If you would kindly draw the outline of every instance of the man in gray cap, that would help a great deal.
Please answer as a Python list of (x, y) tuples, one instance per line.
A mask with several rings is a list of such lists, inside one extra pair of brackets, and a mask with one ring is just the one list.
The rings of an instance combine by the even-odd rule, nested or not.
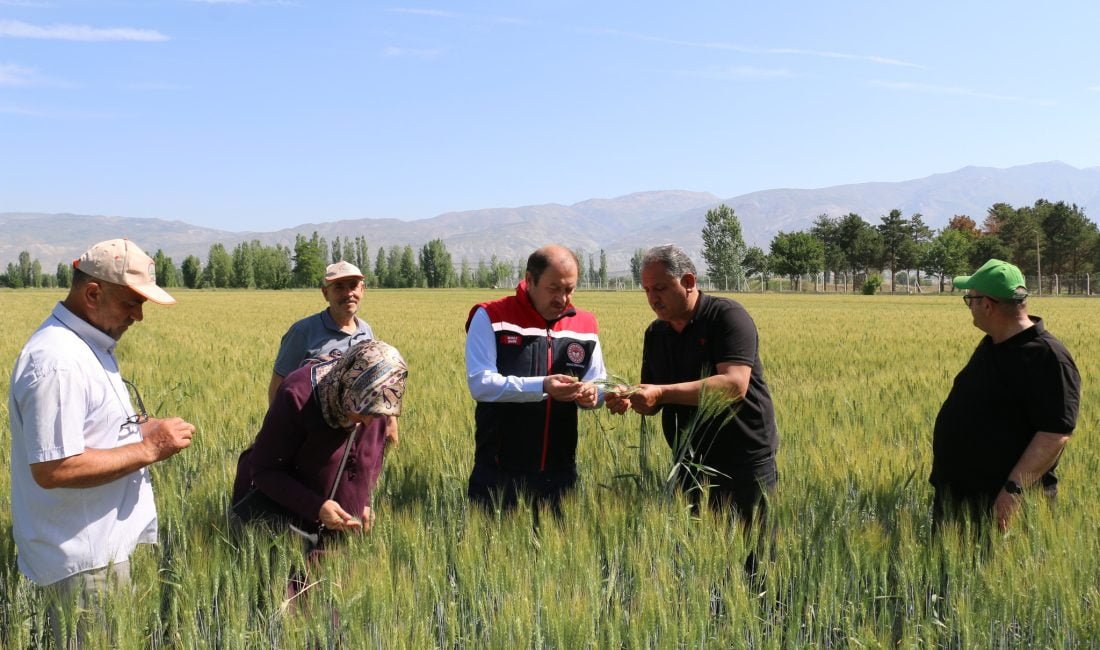
[[(168, 458), (190, 445), (195, 427), (181, 418), (154, 418), (147, 413), (135, 387), (122, 378), (114, 349), (127, 329), (142, 318), (146, 300), (171, 306), (176, 301), (155, 283), (155, 262), (130, 240), (118, 239), (98, 243), (74, 261), (73, 280), (67, 296), (28, 340), (17, 359), (10, 381), (11, 475), (13, 534), (18, 550), (18, 568), (35, 584), (47, 588), (52, 597), (79, 601), (83, 608), (96, 608), (94, 596), (110, 583), (129, 584), (129, 556), (138, 544), (157, 542), (157, 519), (148, 466)], [(56, 606), (50, 609), (56, 639), (61, 642)]]
[(301, 366), (304, 361), (336, 350), (345, 351), (357, 343), (374, 338), (372, 330), (366, 322), (358, 318), (357, 314), (364, 291), (363, 274), (357, 266), (345, 261), (340, 261), (327, 266), (321, 290), (328, 306), (325, 310), (295, 322), (282, 337), (269, 385), (268, 396), (270, 404), (283, 380), (291, 372)]
[(992, 518), (1001, 530), (1007, 529), (1029, 486), (1042, 484), (1050, 495), (1057, 489), (1053, 470), (1075, 427), (1079, 407), (1080, 375), (1066, 347), (1046, 329), (1041, 318), (1028, 315), (1026, 281), (1017, 266), (993, 258), (971, 275), (954, 278), (954, 287), (968, 291), (963, 297), (975, 326), (986, 334), (958, 375), (936, 419), (933, 434), (933, 461), (930, 481), (935, 489), (933, 517), (937, 526), (945, 520), (966, 517), (978, 522)]

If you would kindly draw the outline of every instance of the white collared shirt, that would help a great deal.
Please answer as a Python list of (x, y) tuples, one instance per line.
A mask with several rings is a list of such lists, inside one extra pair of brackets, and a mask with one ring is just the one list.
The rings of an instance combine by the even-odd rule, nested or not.
[(29, 339), (17, 359), (10, 382), (9, 405), (11, 436), (11, 478), (13, 533), (17, 545), (19, 569), (36, 584), (48, 585), (74, 574), (127, 560), (138, 543), (157, 542), (157, 516), (147, 467), (112, 482), (92, 488), (41, 488), (31, 474), (29, 465), (79, 455), (87, 449), (111, 449), (141, 440), (139, 427), (124, 423), (134, 412), (114, 354), (115, 341), (58, 303), (50, 316)]

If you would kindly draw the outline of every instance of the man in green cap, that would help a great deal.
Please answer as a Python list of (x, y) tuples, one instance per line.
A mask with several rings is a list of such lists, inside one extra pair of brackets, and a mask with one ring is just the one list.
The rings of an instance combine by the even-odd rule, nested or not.
[(1025, 278), (1015, 265), (992, 258), (971, 275), (954, 278), (954, 287), (968, 291), (963, 297), (976, 327), (986, 334), (958, 376), (936, 419), (933, 436), (933, 462), (930, 480), (935, 489), (933, 520), (937, 525), (949, 518), (969, 517), (979, 521), (991, 516), (1001, 530), (1005, 530), (1022, 503), (1025, 489), (1040, 483), (1053, 495), (1057, 480), (1052, 471), (1076, 425), (1081, 379), (1072, 357), (1061, 342), (1046, 330), (1042, 319), (1027, 314)]

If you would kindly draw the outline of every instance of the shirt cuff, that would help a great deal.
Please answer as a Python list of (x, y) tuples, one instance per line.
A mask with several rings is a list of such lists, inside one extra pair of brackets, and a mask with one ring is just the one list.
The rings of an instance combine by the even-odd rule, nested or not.
[(523, 377), (521, 380), (521, 391), (524, 393), (537, 393), (541, 395), (543, 399), (547, 397), (543, 390), (544, 377)]

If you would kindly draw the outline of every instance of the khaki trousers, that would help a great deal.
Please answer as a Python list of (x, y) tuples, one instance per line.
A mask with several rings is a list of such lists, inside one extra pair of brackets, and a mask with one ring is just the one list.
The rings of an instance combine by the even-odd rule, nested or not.
[(56, 648), (80, 648), (84, 646), (89, 632), (96, 626), (106, 629), (107, 623), (104, 607), (104, 601), (109, 590), (130, 587), (129, 561), (75, 574), (56, 583), (41, 588), (47, 597), (48, 605), (47, 614)]

